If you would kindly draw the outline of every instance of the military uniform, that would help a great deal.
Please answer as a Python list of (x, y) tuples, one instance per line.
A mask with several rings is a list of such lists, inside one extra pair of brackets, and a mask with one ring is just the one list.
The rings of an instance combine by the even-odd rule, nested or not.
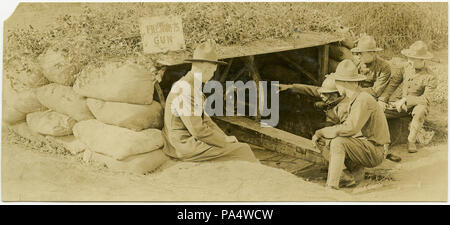
[[(358, 180), (363, 179), (364, 171), (364, 167), (374, 167), (379, 165), (383, 161), (385, 150), (384, 146), (390, 143), (390, 136), (387, 121), (382, 108), (378, 104), (374, 97), (354, 86), (342, 86), (343, 90), (347, 94), (351, 92), (352, 96), (346, 96), (349, 100), (349, 106), (348, 115), (343, 123), (317, 130), (313, 139), (318, 140), (322, 138), (332, 139), (330, 145), (330, 156), (327, 183), (327, 187), (339, 188), (340, 179), (345, 165), (352, 174), (358, 175)], [(350, 60), (344, 60), (338, 66), (335, 73), (329, 75), (328, 77), (337, 81), (348, 82), (359, 82), (367, 78), (365, 76), (358, 74), (356, 65)], [(359, 137), (354, 137), (359, 131), (362, 135)]]
[(416, 71), (411, 64), (406, 63), (399, 68), (393, 68), (394, 73), (391, 80), (382, 95), (382, 98), (386, 100), (386, 102), (394, 102), (404, 98), (406, 99), (407, 112), (398, 112), (394, 109), (387, 109), (385, 112), (388, 118), (405, 116), (406, 115), (412, 115), (412, 120), (410, 126), (410, 132), (407, 141), (415, 143), (417, 134), (422, 127), (429, 110), (431, 94), (436, 88), (437, 84), (436, 78), (430, 69), (426, 67)]
[(362, 89), (370, 94), (377, 99), (381, 95), (388, 84), (391, 76), (391, 68), (388, 62), (376, 55), (374, 61), (368, 65), (360, 63), (359, 66), (360, 73), (364, 70), (361, 68), (365, 67), (369, 71), (365, 74), (361, 73), (367, 77), (367, 79), (360, 82)]
[[(203, 107), (204, 97), (200, 90), (195, 90), (193, 84), (193, 78), (192, 74), (188, 74), (173, 85), (173, 87), (177, 87), (183, 81), (191, 87), (191, 93), (187, 94), (173, 88), (169, 94), (166, 101), (166, 106), (164, 116), (164, 127), (162, 132), (165, 143), (163, 151), (170, 156), (185, 161), (192, 161), (196, 162), (203, 161), (243, 160), (253, 162), (258, 162), (248, 144), (236, 142), (231, 143), (226, 141), (227, 136), (211, 119), (204, 111)], [(182, 106), (182, 102), (189, 103), (191, 107), (192, 115), (187, 115), (183, 114)], [(195, 105), (194, 96), (196, 95), (201, 96), (202, 101), (201, 105)], [(195, 107), (201, 107), (201, 115), (195, 115), (194, 112)], [(175, 99), (182, 99), (185, 101), (176, 102)]]
[[(368, 64), (360, 63), (357, 65), (359, 74), (366, 76), (366, 79), (359, 82), (362, 89), (370, 94), (376, 99), (380, 96), (387, 85), (389, 81), (391, 75), (391, 71), (389, 63), (388, 63), (377, 55), (374, 55), (374, 58), (372, 62)], [(377, 47), (373, 36), (365, 35), (359, 39), (356, 47), (350, 50), (355, 54), (361, 54), (364, 52), (376, 52), (384, 50)]]
[[(390, 137), (388, 125), (383, 111), (378, 105), (375, 99), (366, 92), (361, 92), (350, 100), (350, 108), (348, 116), (344, 123), (334, 126), (324, 128), (318, 131), (318, 135), (332, 139), (330, 146), (330, 155), (339, 152), (345, 152), (346, 157), (344, 162), (347, 168), (351, 171), (357, 170), (360, 167), (374, 167), (380, 165), (384, 158), (384, 145), (390, 143)], [(337, 186), (336, 179), (340, 177), (340, 172), (332, 178), (327, 182), (332, 186)], [(359, 132), (360, 130), (363, 136), (358, 138), (351, 137)], [(342, 171), (342, 169), (338, 169), (337, 171)]]
[[(326, 121), (328, 124), (335, 125), (343, 123), (347, 118), (350, 105), (350, 99), (344, 97), (344, 99), (337, 104), (337, 105), (330, 109), (324, 111), (326, 115)], [(320, 87), (310, 85), (300, 84), (293, 84), (292, 91), (300, 94), (309, 96), (317, 98), (320, 98), (320, 94), (319, 91)], [(318, 141), (318, 147), (321, 152), (322, 156), (329, 162), (329, 156), (331, 139), (327, 138), (320, 138)], [(352, 136), (355, 137), (362, 137), (361, 131)]]

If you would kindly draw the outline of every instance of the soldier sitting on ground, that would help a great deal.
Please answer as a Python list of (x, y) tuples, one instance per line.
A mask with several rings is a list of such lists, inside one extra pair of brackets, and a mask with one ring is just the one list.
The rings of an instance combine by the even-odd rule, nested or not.
[(437, 87), (436, 78), (432, 72), (425, 64), (425, 60), (433, 58), (433, 54), (429, 52), (426, 44), (422, 41), (417, 41), (408, 48), (401, 51), (402, 54), (407, 57), (408, 61), (398, 68), (393, 68), (392, 78), (381, 97), (387, 102), (384, 106), (387, 118), (412, 115), (412, 120), (409, 127), (410, 130), (408, 138), (408, 152), (413, 153), (417, 152), (416, 141), (418, 132), (422, 127), (429, 110), (431, 94)]
[[(385, 146), (390, 143), (390, 136), (387, 121), (382, 109), (372, 95), (360, 90), (358, 82), (366, 79), (366, 77), (358, 74), (356, 65), (350, 60), (344, 60), (338, 66), (335, 73), (331, 74), (329, 77), (335, 80), (336, 86), (340, 95), (345, 95), (349, 100), (349, 109), (347, 117), (343, 123), (321, 129), (316, 131), (312, 139), (314, 143), (323, 138), (331, 139), (330, 146), (330, 156), (327, 181), (327, 187), (335, 189), (339, 188), (342, 173), (345, 165), (352, 179), (356, 183), (364, 179), (364, 167), (375, 167), (381, 164), (386, 153)], [(355, 137), (360, 131), (362, 135), (359, 137)]]
[[(247, 143), (239, 143), (235, 136), (227, 136), (211, 119), (204, 110), (204, 101), (205, 97), (201, 89), (201, 84), (206, 82), (211, 79), (218, 64), (226, 64), (225, 62), (219, 61), (215, 49), (215, 44), (211, 39), (197, 47), (193, 54), (193, 59), (185, 60), (192, 63), (192, 68), (187, 74), (174, 84), (167, 98), (164, 116), (164, 127), (162, 132), (165, 143), (163, 151), (168, 155), (179, 160), (196, 162), (205, 161), (243, 160), (253, 162), (258, 162), (258, 161)], [(196, 96), (199, 96), (201, 102), (196, 102)], [(195, 82), (200, 83), (196, 87)], [(196, 74), (200, 74), (199, 78)]]

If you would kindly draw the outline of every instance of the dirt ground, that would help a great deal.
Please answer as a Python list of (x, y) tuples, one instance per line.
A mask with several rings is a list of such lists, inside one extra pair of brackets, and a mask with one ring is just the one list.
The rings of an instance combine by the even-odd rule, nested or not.
[(2, 201), (9, 201), (447, 201), (447, 158), (447, 143), (423, 147), (419, 153), (413, 155), (406, 153), (404, 146), (396, 146), (393, 151), (404, 158), (400, 164), (386, 161), (378, 167), (367, 171), (365, 181), (356, 187), (332, 191), (324, 189), (324, 181), (310, 182), (280, 169), (244, 162), (200, 163), (180, 163), (146, 176), (113, 171), (93, 165), (81, 163), (76, 157), (38, 152), (19, 144), (7, 144), (4, 140), (2, 148)]
[[(24, 145), (7, 143), (2, 136), (2, 201), (9, 201), (448, 201), (448, 152), (447, 135), (439, 137), (440, 142), (427, 146), (421, 146), (418, 154), (408, 154), (404, 145), (396, 146), (391, 150), (402, 157), (402, 162), (398, 163), (386, 161), (378, 167), (366, 170), (366, 180), (356, 187), (332, 191), (324, 189), (324, 176), (326, 172), (321, 167), (312, 167), (310, 171), (297, 176), (277, 168), (243, 162), (201, 163), (180, 163), (146, 176), (113, 171), (95, 165), (85, 164), (75, 157), (39, 152)], [(447, 104), (434, 105), (427, 121), (438, 126), (447, 133)], [(445, 70), (446, 79), (448, 55), (447, 49), (437, 53)], [(35, 25), (50, 23), (53, 19), (49, 16), (31, 23)], [(19, 26), (30, 22), (19, 20), (9, 21), (9, 27)], [(37, 16), (37, 12), (23, 11), (23, 15)]]

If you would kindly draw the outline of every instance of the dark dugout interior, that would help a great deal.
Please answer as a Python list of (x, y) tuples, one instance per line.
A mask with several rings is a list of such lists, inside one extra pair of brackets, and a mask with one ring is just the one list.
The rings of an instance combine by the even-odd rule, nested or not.
[[(271, 108), (270, 89), (270, 81), (279, 81), (280, 84), (290, 84), (297, 83), (315, 85), (314, 81), (301, 71), (290, 63), (286, 61), (286, 57), (311, 74), (318, 78), (319, 65), (318, 58), (318, 47), (307, 48), (266, 54), (258, 55), (254, 56), (254, 63), (260, 75), (262, 81), (267, 81), (268, 85), (268, 91), (267, 98), (268, 108)], [(314, 103), (320, 99), (298, 94), (291, 91), (279, 92), (279, 122), (276, 128), (307, 138), (311, 138), (315, 131), (320, 128), (325, 120), (325, 114), (321, 111), (314, 109)], [(190, 63), (168, 67), (160, 84), (166, 98), (173, 83), (177, 81), (189, 71), (191, 67)], [(233, 61), (225, 80), (243, 81), (245, 83), (252, 79), (247, 62), (243, 56), (238, 58), (233, 58)], [(219, 81), (221, 74), (227, 67), (222, 65), (218, 67), (213, 79)], [(255, 118), (248, 115), (248, 103), (249, 91), (246, 89), (246, 117)], [(238, 99), (235, 92), (235, 102)], [(225, 83), (223, 83), (224, 91), (225, 93)]]

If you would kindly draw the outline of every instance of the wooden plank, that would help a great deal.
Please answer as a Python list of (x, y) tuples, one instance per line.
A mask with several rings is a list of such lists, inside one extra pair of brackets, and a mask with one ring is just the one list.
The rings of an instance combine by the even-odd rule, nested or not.
[(296, 69), (300, 72), (304, 74), (309, 78), (314, 81), (314, 82), (316, 85), (320, 85), (319, 81), (317, 80), (313, 74), (309, 72), (305, 69), (299, 65), (287, 56), (282, 53), (276, 53), (276, 54), (290, 65)]
[[(319, 46), (335, 42), (341, 41), (345, 38), (325, 33), (309, 32), (302, 32), (299, 38), (275, 39), (270, 39), (260, 40), (240, 45), (224, 46), (217, 46), (217, 52), (220, 59), (225, 59), (255, 55), (267, 54), (271, 53), (280, 52), (299, 49)], [(155, 55), (162, 64), (169, 66), (179, 65), (185, 63), (184, 59), (190, 58), (191, 54), (187, 51), (178, 51), (176, 52), (169, 52), (166, 54), (161, 54)]]
[(316, 163), (323, 163), (325, 162), (319, 150), (315, 149), (311, 140), (290, 133), (276, 128), (268, 127), (261, 127), (259, 123), (247, 118), (234, 116), (236, 117), (214, 117), (214, 119), (219, 126), (229, 135), (234, 135), (239, 140), (251, 144), (264, 147), (265, 149), (278, 152), (284, 154)]
[(325, 45), (318, 48), (319, 53), (318, 55), (319, 67), (318, 76), (318, 80), (321, 84), (325, 78), (325, 75), (328, 74), (329, 53), (329, 45)]
[(228, 75), (230, 69), (233, 62), (233, 58), (232, 58), (228, 61), (228, 65), (227, 63), (225, 70), (221, 73), (219, 80), (222, 84), (223, 83), (225, 82)]

